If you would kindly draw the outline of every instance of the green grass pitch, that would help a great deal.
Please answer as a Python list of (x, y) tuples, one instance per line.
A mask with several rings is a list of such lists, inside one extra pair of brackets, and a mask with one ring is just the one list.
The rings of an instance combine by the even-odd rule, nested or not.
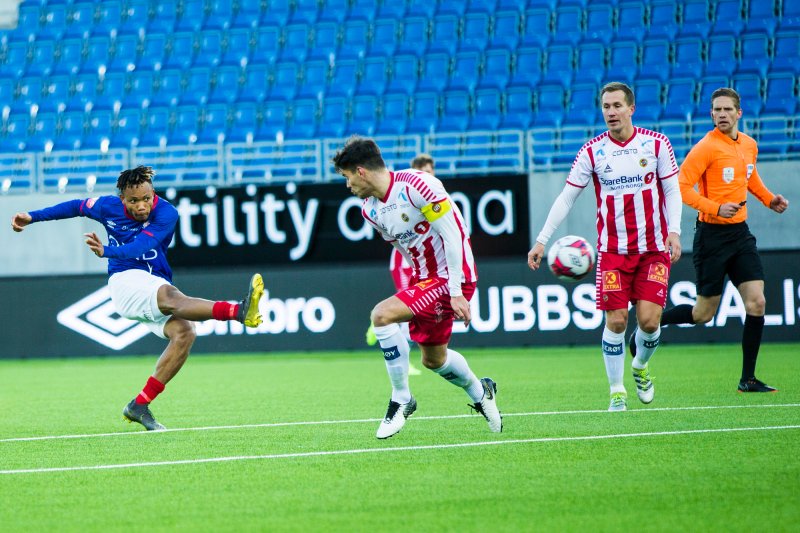
[(420, 407), (399, 435), (382, 442), (373, 436), (391, 392), (380, 352), (375, 350), (353, 353), (229, 354), (194, 356), (151, 408), (170, 431), (149, 433), (122, 421), (121, 410), (144, 383), (155, 363), (155, 357), (0, 361), (0, 528), (4, 531), (620, 531), (720, 531), (755, 528), (770, 531), (794, 531), (800, 523), (800, 344), (764, 344), (757, 375), (781, 391), (775, 394), (736, 394), (741, 353), (738, 345), (662, 346), (650, 364), (657, 394), (649, 407), (638, 402), (632, 377), (626, 371), (629, 411), (609, 414), (607, 384), (599, 348), (501, 349), (461, 349), (478, 377), (490, 376), (498, 382), (498, 403), (505, 416), (505, 432), (493, 435), (481, 417), (469, 414), (467, 395), (427, 370), (409, 380)]

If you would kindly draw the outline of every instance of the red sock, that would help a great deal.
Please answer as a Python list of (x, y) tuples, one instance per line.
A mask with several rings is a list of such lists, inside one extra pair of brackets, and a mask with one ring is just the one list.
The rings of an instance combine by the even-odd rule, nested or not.
[(141, 393), (137, 396), (135, 400), (137, 404), (144, 404), (152, 402), (165, 388), (165, 385), (160, 382), (155, 377), (151, 376), (148, 380)]
[(223, 301), (218, 301), (214, 303), (212, 311), (212, 317), (216, 320), (223, 321), (234, 320), (238, 314), (239, 308), (239, 304), (234, 304)]

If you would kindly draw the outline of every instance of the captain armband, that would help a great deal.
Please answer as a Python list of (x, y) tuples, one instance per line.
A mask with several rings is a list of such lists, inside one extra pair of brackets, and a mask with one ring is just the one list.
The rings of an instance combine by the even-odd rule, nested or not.
[(450, 211), (452, 207), (449, 199), (445, 198), (444, 200), (426, 205), (420, 210), (428, 222), (434, 222)]

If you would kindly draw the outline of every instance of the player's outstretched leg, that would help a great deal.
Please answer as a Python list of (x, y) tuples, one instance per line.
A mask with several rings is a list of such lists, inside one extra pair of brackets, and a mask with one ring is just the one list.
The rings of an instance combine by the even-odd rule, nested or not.
[(149, 431), (166, 429), (163, 425), (156, 421), (152, 413), (149, 409), (149, 404), (145, 403), (141, 404), (137, 403), (135, 398), (123, 409), (123, 417), (130, 422), (136, 422), (144, 426)]
[(244, 299), (240, 302), (238, 311), (237, 320), (241, 322), (248, 327), (257, 327), (262, 323), (263, 319), (259, 311), (259, 302), (264, 293), (264, 283), (261, 275), (257, 272), (251, 278), (247, 294)]
[(390, 399), (387, 411), (384, 419), (381, 423), (375, 436), (379, 439), (386, 439), (396, 434), (401, 430), (405, 423), (406, 419), (414, 413), (417, 407), (417, 403), (412, 395), (408, 403), (399, 403)]
[(502, 417), (496, 403), (497, 387), (496, 383), (490, 378), (484, 376), (480, 381), (484, 391), (483, 398), (474, 404), (469, 404), (474, 410), (483, 415), (488, 423), (489, 427), (492, 432), (502, 432), (503, 426)]

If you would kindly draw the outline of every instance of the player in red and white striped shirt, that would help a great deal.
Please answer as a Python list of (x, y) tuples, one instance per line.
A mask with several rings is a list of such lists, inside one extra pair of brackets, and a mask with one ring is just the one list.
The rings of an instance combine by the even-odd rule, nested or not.
[(608, 130), (585, 144), (577, 155), (564, 188), (554, 203), (534, 246), (528, 255), (528, 264), (534, 271), (539, 267), (547, 242), (572, 208), (575, 200), (588, 184), (593, 183), (597, 204), (598, 258), (596, 284), (597, 308), (605, 311), (606, 326), (603, 335), (602, 347), (611, 391), (610, 411), (626, 410), (626, 392), (623, 383), (624, 335), (628, 319), (628, 302), (635, 304), (638, 324), (636, 352), (632, 367), (640, 400), (646, 404), (652, 402), (654, 391), (649, 375), (648, 362), (659, 342), (661, 313), (665, 304), (670, 265), (679, 259), (681, 252), (680, 237), (681, 199), (677, 176), (678, 168), (670, 141), (662, 134), (632, 125), (632, 118), (635, 108), (634, 93), (626, 84), (616, 82), (605, 85), (601, 92), (602, 109)]
[(440, 181), (430, 174), (412, 169), (395, 172), (388, 171), (377, 144), (371, 139), (352, 136), (332, 160), (336, 170), (344, 176), (350, 192), (364, 200), (362, 214), (381, 236), (401, 252), (413, 267), (414, 271), (410, 286), (377, 304), (370, 317), (383, 353), (393, 390), (386, 415), (377, 432), (377, 438), (388, 438), (400, 431), (406, 420), (417, 407), (408, 385), (409, 344), (397, 324), (410, 321), (410, 336), (421, 347), (423, 365), (453, 384), (464, 389), (474, 403), (473, 407), (484, 416), (493, 432), (502, 431), (502, 420), (495, 401), (496, 385), (489, 377), (478, 380), (461, 354), (448, 348), (454, 317), (468, 325), (471, 318), (469, 300), (476, 289), (477, 275), (466, 225), (461, 214)]

